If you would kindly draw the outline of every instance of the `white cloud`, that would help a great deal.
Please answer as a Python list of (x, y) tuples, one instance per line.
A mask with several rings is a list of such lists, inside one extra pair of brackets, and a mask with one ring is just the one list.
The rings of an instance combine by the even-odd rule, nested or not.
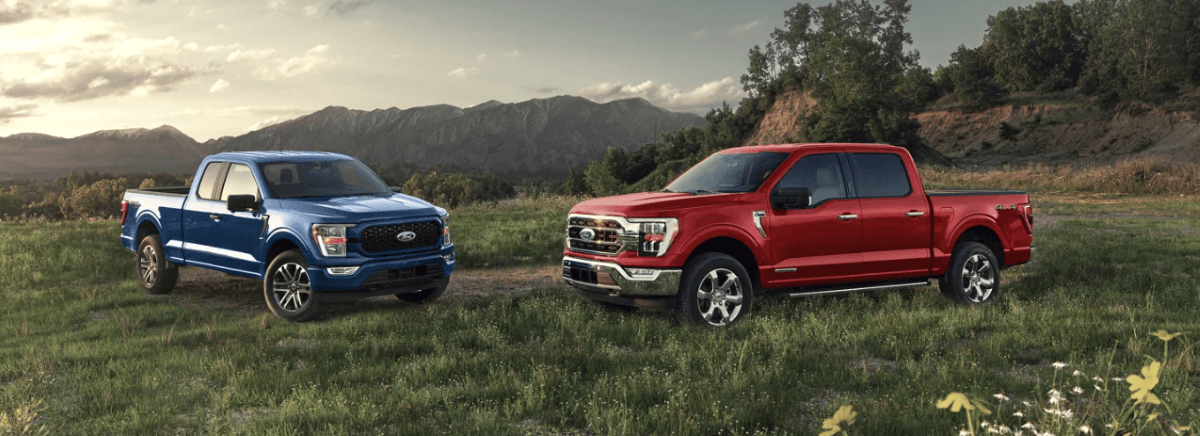
[(307, 5), (303, 9), (304, 14), (309, 17), (317, 17), (321, 15), (321, 9), (316, 5)]
[(458, 78), (464, 78), (477, 73), (479, 71), (475, 68), (467, 68), (461, 67), (448, 72), (447, 76)]
[(477, 62), (479, 63), (483, 63), (486, 59), (487, 55), (485, 54), (479, 54), (477, 57)]
[(268, 0), (266, 7), (269, 10), (278, 10), (282, 8), (288, 4), (285, 0)]
[(707, 30), (700, 30), (690, 34), (689, 37), (693, 39), (703, 39), (707, 32)]
[(660, 107), (680, 111), (702, 111), (719, 105), (723, 102), (739, 101), (744, 97), (739, 81), (731, 76), (723, 79), (703, 84), (689, 92), (682, 92), (670, 83), (658, 84), (652, 81), (647, 81), (637, 85), (625, 85), (621, 83), (603, 83), (581, 89), (580, 96), (602, 103), (631, 98), (643, 98)]
[[(185, 64), (182, 55), (187, 45), (172, 37), (157, 39), (137, 38), (114, 30), (117, 26), (110, 21), (89, 17), (79, 18), (70, 17), (51, 20), (34, 20), (3, 27), (7, 34), (21, 37), (0, 37), (0, 87), (0, 96), (17, 99), (51, 99), (61, 101), (78, 101), (110, 96), (141, 95), (172, 90), (197, 75), (197, 68)], [(66, 5), (83, 11), (112, 4), (105, 2), (75, 3)]]
[(246, 50), (248, 51), (237, 50), (229, 54), (226, 58), (226, 62), (251, 61), (261, 61), (273, 57), (275, 53), (275, 49), (265, 49), (261, 50)]
[(751, 22), (744, 25), (732, 28), (728, 30), (729, 35), (736, 35), (752, 30), (760, 25), (760, 20), (755, 21)]
[(215, 93), (223, 91), (229, 88), (230, 84), (231, 83), (224, 79), (218, 79), (210, 88), (209, 93)]
[(302, 56), (277, 61), (272, 65), (264, 66), (257, 68), (254, 72), (255, 76), (261, 79), (268, 80), (275, 80), (281, 78), (289, 78), (298, 76), (312, 71), (318, 68), (332, 64), (332, 62), (324, 56), (325, 52), (329, 50), (329, 45), (318, 45), (309, 50)]
[(20, 105), (5, 107), (0, 107), (0, 124), (8, 123), (12, 119), (29, 117), (33, 115), (33, 110), (39, 107), (35, 104), (20, 104)]
[(504, 54), (503, 56), (510, 58), (515, 58), (520, 56), (521, 54), (518, 50), (514, 50), (510, 53)]

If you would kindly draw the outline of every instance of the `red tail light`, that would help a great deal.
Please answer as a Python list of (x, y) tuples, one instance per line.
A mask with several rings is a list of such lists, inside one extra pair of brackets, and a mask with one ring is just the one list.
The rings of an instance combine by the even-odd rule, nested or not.
[(122, 200), (121, 205), (121, 223), (122, 227), (125, 224), (128, 211), (129, 205), (127, 200)]

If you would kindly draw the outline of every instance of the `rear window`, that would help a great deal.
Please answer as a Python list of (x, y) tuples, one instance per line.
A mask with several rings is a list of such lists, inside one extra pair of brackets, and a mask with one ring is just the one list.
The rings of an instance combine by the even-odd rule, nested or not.
[(240, 164), (231, 164), (227, 177), (222, 189), (221, 201), (227, 201), (231, 195), (253, 195), (257, 198), (259, 198), (257, 183), (250, 168), (248, 166)]
[(888, 153), (852, 153), (851, 157), (856, 169), (856, 186), (858, 197), (863, 198), (902, 197), (906, 196), (912, 192), (908, 175), (905, 167), (899, 155)]
[(200, 180), (197, 190), (197, 196), (202, 199), (209, 200), (216, 200), (215, 188), (223, 162), (210, 162), (205, 168), (204, 172)]

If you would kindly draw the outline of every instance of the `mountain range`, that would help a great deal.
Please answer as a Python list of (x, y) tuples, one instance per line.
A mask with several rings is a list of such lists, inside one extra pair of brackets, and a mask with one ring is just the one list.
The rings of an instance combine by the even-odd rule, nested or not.
[(73, 171), (146, 172), (192, 173), (205, 155), (222, 151), (271, 150), (319, 150), (347, 154), (375, 166), (401, 161), (424, 167), (444, 165), (503, 173), (564, 174), (566, 170), (603, 157), (609, 147), (619, 147), (628, 151), (658, 140), (661, 134), (707, 124), (702, 116), (668, 111), (639, 98), (600, 103), (571, 95), (508, 104), (494, 101), (466, 108), (444, 105), (364, 111), (331, 106), (317, 112), (234, 137), (222, 137), (201, 143), (170, 126), (147, 129), (105, 130), (69, 139), (27, 132), (0, 138), (0, 179), (50, 179)]

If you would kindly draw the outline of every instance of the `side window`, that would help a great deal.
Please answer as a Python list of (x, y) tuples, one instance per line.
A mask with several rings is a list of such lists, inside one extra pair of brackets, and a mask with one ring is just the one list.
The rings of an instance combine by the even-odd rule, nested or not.
[(210, 162), (205, 168), (197, 190), (197, 196), (202, 199), (209, 200), (217, 200), (216, 194), (214, 191), (220, 172), (223, 162)]
[(239, 164), (231, 164), (221, 194), (221, 201), (227, 201), (230, 195), (252, 195), (259, 196), (256, 182), (252, 172), (248, 166)]
[(856, 177), (856, 189), (860, 198), (904, 197), (911, 193), (912, 189), (906, 169), (899, 155), (888, 153), (853, 153), (852, 158), (855, 165)]
[(812, 197), (812, 204), (815, 205), (829, 199), (838, 199), (847, 198), (846, 188), (837, 154), (817, 154), (803, 157), (793, 165), (776, 186), (778, 188), (808, 188)]

